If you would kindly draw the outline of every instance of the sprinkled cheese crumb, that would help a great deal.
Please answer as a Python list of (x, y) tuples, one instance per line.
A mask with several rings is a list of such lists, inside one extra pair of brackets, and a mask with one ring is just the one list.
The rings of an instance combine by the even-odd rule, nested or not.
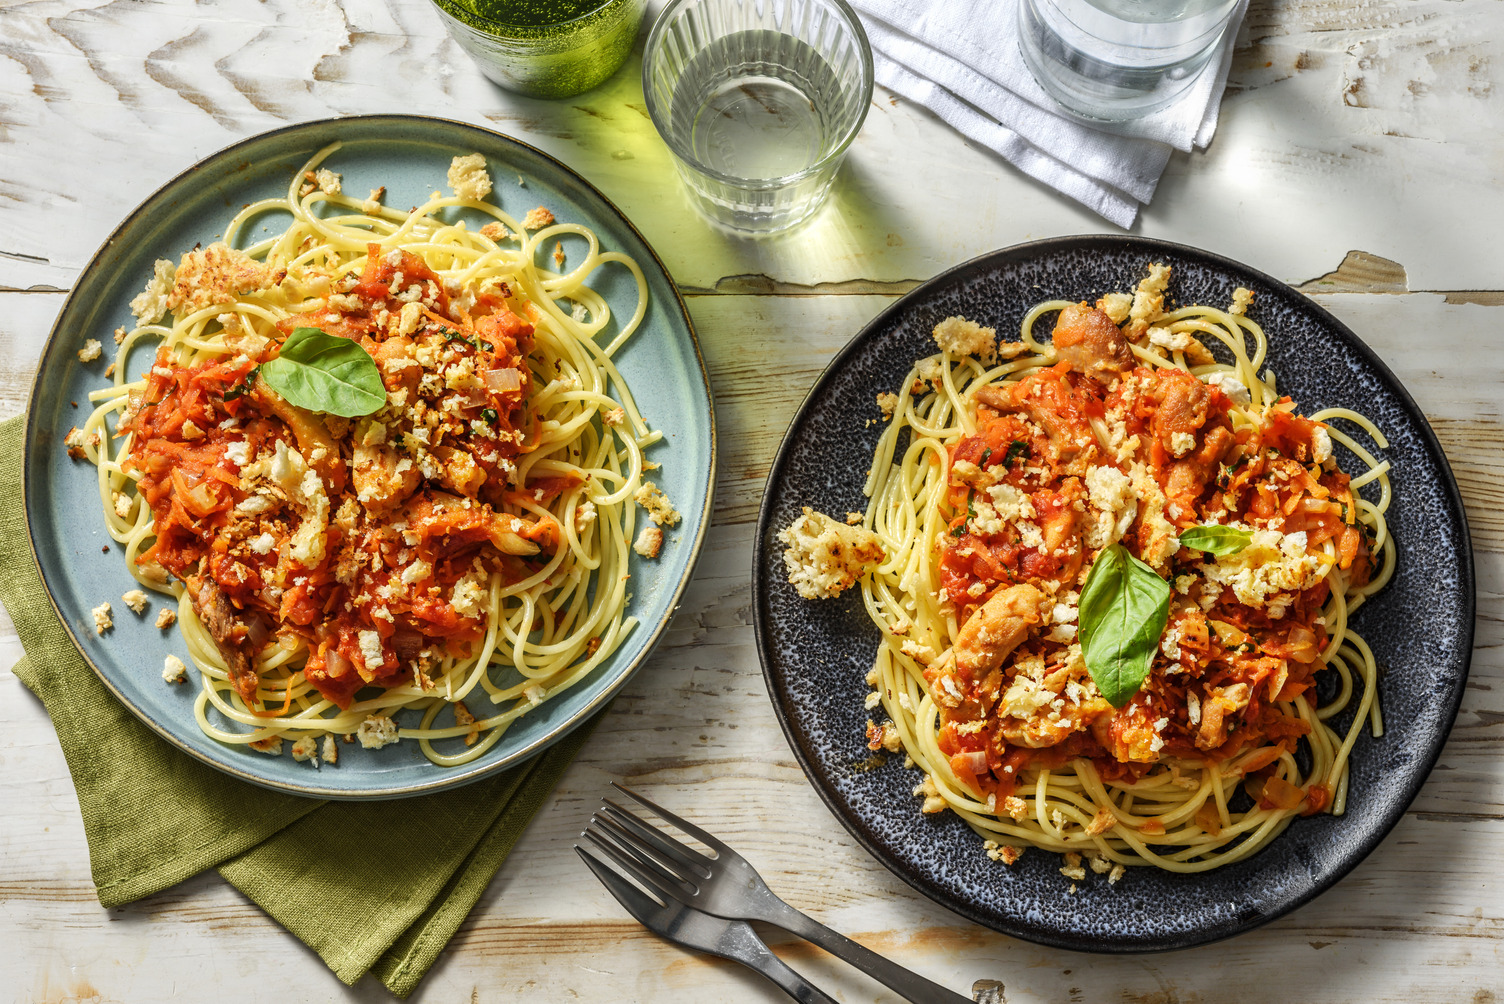
[(984, 327), (963, 317), (953, 316), (945, 319), (935, 326), (932, 333), (937, 344), (942, 351), (957, 357), (975, 355), (986, 363), (996, 359), (997, 349), (996, 332), (994, 328)]
[(187, 667), (181, 659), (169, 653), (165, 658), (162, 676), (165, 682), (172, 684), (179, 684), (185, 682), (187, 677)]
[(885, 559), (885, 553), (876, 535), (862, 527), (842, 524), (805, 506), (803, 515), (778, 534), (778, 539), (787, 546), (784, 556), (790, 582), (805, 599), (834, 598)]
[(484, 199), (492, 190), (492, 180), (486, 169), (486, 158), (478, 152), (467, 156), (455, 156), (447, 172), (447, 182), (459, 198), (477, 201)]
[[(400, 738), (398, 727), (390, 717), (379, 715), (372, 715), (362, 722), (356, 732), (356, 737), (363, 747), (369, 749), (377, 749), (398, 742)], [(362, 632), (362, 635), (369, 633), (374, 634), (374, 632)]]
[(79, 360), (83, 362), (89, 362), (98, 359), (102, 354), (102, 346), (100, 341), (96, 339), (91, 338), (86, 340), (83, 346), (77, 353)]
[(660, 551), (663, 540), (663, 531), (655, 526), (644, 526), (634, 543), (633, 548), (636, 553), (646, 558), (656, 558)]
[(142, 589), (133, 589), (122, 595), (122, 600), (132, 612), (139, 616), (143, 614), (148, 604), (148, 595)]
[(111, 605), (107, 601), (90, 610), (98, 634), (102, 634), (113, 628)]
[(680, 514), (665, 495), (654, 482), (649, 481), (644, 483), (634, 494), (634, 500), (646, 510), (651, 520), (660, 526), (675, 526), (680, 519)]

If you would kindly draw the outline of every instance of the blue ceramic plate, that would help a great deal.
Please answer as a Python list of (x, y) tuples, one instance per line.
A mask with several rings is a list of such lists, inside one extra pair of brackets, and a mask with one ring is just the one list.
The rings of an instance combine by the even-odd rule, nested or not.
[[(1436, 761), (1461, 700), (1470, 657), (1474, 617), (1474, 571), (1461, 501), (1441, 449), (1417, 406), (1383, 363), (1336, 318), (1283, 283), (1226, 259), (1171, 243), (1137, 238), (1085, 236), (1040, 241), (991, 253), (943, 273), (897, 301), (855, 337), (820, 378), (793, 422), (772, 468), (760, 516), (754, 572), (755, 623), (768, 689), (791, 746), (822, 798), (858, 841), (901, 878), (945, 906), (978, 923), (1014, 936), (1062, 948), (1119, 953), (1186, 948), (1249, 930), (1310, 900), (1353, 868), (1397, 822)], [(1388, 436), (1394, 499), (1387, 518), (1399, 551), (1396, 577), (1353, 618), (1377, 656), (1386, 733), (1377, 740), (1364, 731), (1353, 752), (1346, 814), (1296, 819), (1271, 845), (1244, 861), (1191, 877), (1135, 867), (1114, 887), (1090, 872), (1072, 895), (1058, 855), (1030, 850), (1011, 868), (985, 858), (979, 837), (952, 813), (923, 816), (911, 791), (919, 775), (893, 756), (874, 769), (864, 742), (866, 675), (879, 639), (857, 593), (818, 603), (800, 599), (786, 581), (777, 534), (806, 504), (833, 514), (866, 509), (861, 484), (881, 427), (865, 428), (876, 393), (895, 390), (915, 359), (935, 352), (930, 329), (956, 313), (1013, 334), (1030, 305), (1049, 299), (1093, 300), (1108, 291), (1129, 290), (1154, 260), (1174, 267), (1168, 301), (1225, 305), (1238, 284), (1256, 291), (1250, 314), (1266, 331), (1279, 387), (1306, 412), (1342, 405), (1368, 414)], [(1355, 470), (1354, 458), (1339, 453), (1338, 461)]]
[[(708, 381), (688, 313), (663, 265), (631, 223), (596, 189), (556, 160), (506, 136), (461, 123), (412, 116), (374, 116), (305, 123), (257, 136), (209, 157), (163, 187), (125, 220), (90, 262), (66, 303), (46, 345), (29, 405), (24, 473), (26, 510), (33, 549), (57, 611), (83, 655), (109, 688), (151, 727), (183, 751), (232, 774), (265, 786), (323, 798), (386, 798), (435, 791), (476, 780), (545, 748), (600, 709), (645, 659), (660, 636), (690, 576), (708, 524), (715, 465), (714, 419)], [(651, 304), (641, 328), (615, 358), (648, 421), (666, 436), (648, 455), (663, 465), (653, 476), (684, 516), (666, 535), (661, 557), (651, 562), (632, 556), (630, 612), (641, 621), (619, 650), (586, 680), (515, 722), (499, 743), (476, 761), (456, 768), (435, 767), (411, 741), (375, 751), (343, 745), (338, 766), (313, 771), (308, 764), (221, 744), (203, 735), (193, 717), (193, 685), (169, 686), (160, 677), (165, 654), (188, 655), (176, 630), (158, 631), (152, 623), (158, 601), (144, 619), (130, 614), (119, 597), (134, 585), (121, 554), (103, 527), (93, 465), (67, 458), (60, 440), (88, 412), (87, 392), (106, 383), (102, 369), (113, 356), (112, 330), (133, 324), (127, 303), (145, 286), (157, 258), (176, 260), (185, 250), (217, 239), (231, 216), (248, 202), (284, 194), (292, 174), (316, 151), (335, 141), (344, 144), (325, 164), (343, 175), (345, 191), (358, 194), (385, 185), (388, 206), (418, 205), (434, 190), (446, 190), (446, 170), (454, 155), (484, 153), (497, 189), (491, 198), (519, 219), (532, 207), (544, 204), (562, 221), (587, 223), (598, 235), (604, 250), (624, 250), (643, 267)], [(591, 281), (619, 316), (630, 316), (637, 289), (623, 268), (608, 266)], [(107, 599), (115, 610), (113, 631), (101, 637), (94, 631), (90, 610)], [(108, 347), (103, 360), (81, 364), (76, 351), (92, 336)], [(279, 222), (270, 218), (257, 222), (245, 236), (254, 239)]]

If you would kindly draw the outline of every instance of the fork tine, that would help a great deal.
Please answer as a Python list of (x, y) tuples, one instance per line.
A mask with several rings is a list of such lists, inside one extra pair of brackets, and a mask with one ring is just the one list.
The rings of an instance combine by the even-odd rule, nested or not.
[(680, 870), (687, 869), (702, 879), (710, 876), (712, 859), (681, 843), (610, 799), (602, 799), (606, 806), (596, 812), (595, 819), (607, 820), (627, 832), (627, 837), (638, 843), (646, 844), (663, 856), (676, 863)]
[(638, 921), (651, 928), (659, 926), (665, 906), (654, 901), (630, 882), (626, 881), (616, 872), (578, 845), (574, 845), (576, 852), (618, 902)]
[[(620, 830), (618, 824), (600, 816), (594, 816), (583, 834), (598, 842), (609, 837), (613, 850), (627, 855), (638, 866), (655, 875), (657, 884), (664, 887), (664, 892), (677, 898), (692, 897), (698, 892), (698, 886), (692, 881), (679, 873), (673, 866), (662, 861), (649, 849), (642, 846), (633, 840), (631, 834)], [(676, 887), (676, 891), (669, 893), (667, 887)]]
[(734, 858), (739, 856), (732, 849), (707, 832), (613, 780), (612, 785), (623, 793), (647, 808), (664, 820), (680, 829), (713, 850), (719, 855), (724, 855)]
[(684, 893), (676, 893), (665, 878), (651, 867), (644, 867), (644, 863), (636, 856), (596, 829), (588, 828), (581, 834), (599, 851), (616, 866), (642, 884), (646, 889), (665, 902), (680, 902)]

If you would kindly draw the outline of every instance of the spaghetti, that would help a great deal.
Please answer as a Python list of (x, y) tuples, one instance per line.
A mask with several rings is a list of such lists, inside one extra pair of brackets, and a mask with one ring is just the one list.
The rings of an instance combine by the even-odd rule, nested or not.
[[(1169, 269), (1155, 265), (1135, 293), (1105, 296), (1095, 307), (1063, 301), (1040, 303), (1023, 318), (1019, 342), (994, 344), (992, 331), (955, 317), (936, 328), (942, 352), (914, 364), (875, 452), (863, 525), (880, 541), (884, 557), (860, 582), (868, 612), (884, 634), (868, 682), (873, 688), (869, 746), (906, 754), (923, 775), (924, 812), (953, 811), (984, 838), (988, 855), (1011, 864), (1026, 845), (1067, 854), (1065, 875), (1084, 879), (1086, 864), (1116, 880), (1133, 864), (1194, 873), (1245, 858), (1277, 836), (1297, 814), (1344, 811), (1350, 752), (1364, 723), (1381, 735), (1374, 655), (1349, 625), (1350, 614), (1392, 577), (1396, 552), (1387, 534), (1388, 466), (1334, 423), (1348, 423), (1383, 448), (1385, 437), (1367, 418), (1342, 408), (1300, 417), (1265, 368), (1266, 335), (1244, 312), (1253, 295), (1240, 288), (1230, 309), (1162, 306)], [(1110, 558), (1135, 564), (1168, 599), (1156, 627), (1149, 618), (1143, 682), (1123, 687), (1122, 660), (1089, 667), (1093, 646), (1110, 629), (1088, 622), (1094, 567)], [(1345, 446), (1367, 469), (1349, 481), (1332, 457), (1332, 442)], [(1334, 698), (1319, 703), (1315, 674), (1330, 669), (1339, 681)], [(1039, 340), (1035, 324), (1057, 313), (1052, 341)], [(1340, 734), (1329, 723), (1354, 704), (1352, 723)]]
[[(512, 722), (583, 679), (612, 654), (638, 623), (627, 611), (627, 565), (640, 498), (662, 497), (644, 477), (644, 450), (662, 438), (645, 423), (611, 358), (645, 317), (647, 282), (631, 257), (601, 248), (593, 231), (537, 209), (520, 222), (485, 199), (491, 184), (480, 156), (457, 158), (449, 176), (456, 193), (403, 212), (342, 194), (339, 176), (321, 166), (336, 144), (320, 151), (293, 177), (286, 196), (248, 205), (226, 226), (223, 241), (158, 265), (155, 279), (131, 305), (141, 324), (116, 336), (121, 346), (112, 386), (91, 393), (94, 412), (69, 438), (70, 451), (94, 462), (108, 529), (141, 583), (176, 599), (176, 619), (202, 683), (194, 705), (198, 725), (212, 738), (274, 754), (290, 738), (297, 758), (335, 760), (334, 736), (358, 735), (369, 748), (411, 738), (436, 765), (464, 764), (494, 746)], [(607, 264), (626, 268), (636, 282), (636, 310), (615, 325), (608, 304), (586, 281)], [(234, 249), (253, 222), (279, 212), (292, 218), (282, 233)], [(124, 363), (134, 347), (154, 342), (155, 364), (139, 380), (127, 381)], [(295, 404), (299, 381), (331, 396), (317, 407)], [(583, 238), (586, 251), (567, 272), (561, 238)], [(420, 713), (417, 726), (400, 728), (391, 716), (404, 709)], [(672, 523), (672, 508), (649, 515)], [(560, 272), (537, 264), (551, 254)]]

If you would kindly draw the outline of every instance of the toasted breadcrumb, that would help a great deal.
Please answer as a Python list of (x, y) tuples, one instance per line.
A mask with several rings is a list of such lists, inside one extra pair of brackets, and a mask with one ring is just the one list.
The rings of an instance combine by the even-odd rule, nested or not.
[(98, 634), (102, 634), (113, 628), (111, 604), (104, 602), (90, 611)]
[(915, 793), (924, 796), (924, 801), (921, 806), (921, 812), (925, 814), (936, 814), (945, 810), (949, 806), (941, 794), (931, 775), (926, 774), (923, 782), (916, 788)]
[(803, 514), (780, 533), (777, 538), (786, 545), (784, 559), (790, 582), (802, 597), (809, 599), (830, 598), (837, 596), (878, 565), (886, 556), (875, 534), (861, 526), (844, 524), (804, 506)]
[(1063, 876), (1076, 880), (1085, 880), (1086, 872), (1082, 864), (1082, 856), (1076, 852), (1068, 852), (1064, 855), (1065, 865), (1059, 869)]
[(322, 738), (321, 751), (322, 759), (327, 764), (332, 765), (337, 764), (338, 758), (338, 746), (334, 736), (331, 734), (327, 734)]
[(91, 338), (86, 340), (83, 346), (77, 353), (78, 359), (83, 362), (89, 362), (98, 359), (102, 354), (102, 346), (100, 341), (96, 339)]
[(1111, 809), (1104, 807), (1099, 809), (1086, 828), (1086, 833), (1091, 836), (1099, 836), (1111, 830), (1117, 824), (1117, 819)]
[(474, 153), (467, 156), (455, 156), (447, 172), (447, 182), (459, 198), (475, 201), (483, 200), (492, 190), (492, 180), (486, 168), (486, 159), (481, 153)]
[(145, 289), (130, 302), (130, 309), (140, 324), (151, 324), (160, 320), (168, 310), (168, 297), (174, 283), (176, 267), (170, 260), (157, 260), (154, 264), (154, 272)]
[(493, 221), (482, 226), (479, 231), (481, 235), (497, 242), (516, 239), (516, 235), (507, 227), (499, 221)]
[(992, 362), (996, 359), (997, 342), (995, 329), (981, 326), (963, 317), (954, 316), (946, 318), (935, 326), (932, 333), (937, 344), (942, 351), (957, 357), (973, 355), (985, 362)]
[(1097, 874), (1106, 874), (1112, 869), (1113, 863), (1107, 858), (1099, 854), (1089, 854), (1086, 860), (1092, 871)]
[(479, 734), (479, 726), (476, 724), (477, 720), (464, 703), (456, 701), (454, 705), (453, 711), (456, 724), (470, 727), (463, 741), (466, 746), (472, 745), (477, 741)]
[(282, 753), (283, 739), (279, 736), (272, 736), (257, 741), (253, 741), (248, 744), (254, 750), (274, 756), (278, 756)]
[(561, 242), (556, 242), (555, 248), (552, 257), (558, 268), (562, 269), (566, 262), (566, 256)]
[(327, 168), (319, 168), (314, 175), (314, 181), (318, 189), (329, 195), (340, 195), (342, 191), (342, 176)]
[(625, 416), (624, 409), (620, 407), (616, 407), (604, 413), (601, 420), (608, 426), (615, 426), (619, 425), (625, 421)]
[(377, 749), (398, 742), (400, 738), (398, 727), (391, 717), (379, 715), (371, 715), (364, 720), (357, 729), (356, 736), (362, 746), (369, 749)]
[(116, 328), (113, 334), (114, 341), (117, 345), (122, 344), (128, 333), (127, 329), (122, 326)]
[(858, 525), (862, 523), (864, 519), (864, 515), (860, 512), (848, 511), (846, 515), (846, 521), (847, 525)]
[(370, 194), (368, 198), (363, 201), (361, 208), (363, 212), (369, 215), (374, 215), (378, 213), (382, 207), (381, 202), (385, 195), (386, 190), (384, 186), (370, 190)]
[(882, 413), (884, 420), (890, 420), (893, 416), (900, 403), (898, 396), (890, 392), (883, 392), (876, 395), (876, 402)]
[(1108, 881), (1109, 885), (1114, 885), (1122, 878), (1126, 871), (1125, 866), (1119, 863), (1113, 865), (1108, 875)]
[(528, 230), (536, 230), (549, 226), (555, 222), (555, 218), (551, 211), (541, 205), (529, 211), (522, 221), (523, 227)]
[(63, 441), (67, 454), (74, 459), (83, 459), (87, 455), (84, 448), (86, 442), (84, 434), (77, 427), (73, 427), (65, 436)]
[(636, 553), (647, 558), (657, 558), (663, 541), (663, 531), (655, 526), (644, 526), (634, 543), (633, 548)]
[(1171, 268), (1160, 263), (1150, 264), (1148, 274), (1138, 285), (1134, 292), (1127, 323), (1124, 329), (1126, 336), (1135, 341), (1141, 340), (1148, 330), (1151, 323), (1160, 317), (1163, 312), (1163, 294), (1168, 284)]
[(163, 675), (164, 681), (171, 684), (179, 684), (185, 682), (187, 675), (187, 667), (181, 659), (174, 655), (169, 654), (165, 657)]
[(1120, 292), (1113, 292), (1105, 295), (1097, 300), (1096, 308), (1102, 311), (1116, 324), (1121, 324), (1128, 318), (1133, 300), (1132, 294)]
[(298, 762), (312, 761), (314, 766), (318, 766), (318, 740), (312, 736), (302, 736), (294, 742), (291, 749), (291, 754), (294, 760)]
[(160, 629), (165, 629), (173, 625), (177, 618), (176, 611), (170, 608), (164, 607), (159, 612), (155, 621), (155, 626)]
[(171, 289), (166, 298), (166, 308), (176, 312), (193, 312), (218, 304), (230, 304), (240, 295), (272, 286), (274, 275), (264, 263), (257, 261), (242, 251), (232, 248), (220, 241), (203, 248), (186, 253), (177, 268)]
[(1010, 866), (1016, 862), (1023, 852), (1023, 848), (1010, 845), (1000, 844), (996, 841), (988, 839), (984, 841), (983, 847), (986, 854), (990, 859)]
[(654, 482), (649, 481), (640, 486), (634, 494), (634, 500), (646, 510), (651, 520), (659, 526), (675, 526), (681, 517), (670, 501)]
[(1233, 293), (1232, 302), (1229, 308), (1229, 313), (1236, 315), (1245, 315), (1254, 298), (1254, 293), (1250, 290), (1243, 287), (1236, 287)]
[(149, 600), (148, 594), (140, 589), (133, 589), (122, 595), (122, 600), (132, 612), (138, 616), (144, 614)]

